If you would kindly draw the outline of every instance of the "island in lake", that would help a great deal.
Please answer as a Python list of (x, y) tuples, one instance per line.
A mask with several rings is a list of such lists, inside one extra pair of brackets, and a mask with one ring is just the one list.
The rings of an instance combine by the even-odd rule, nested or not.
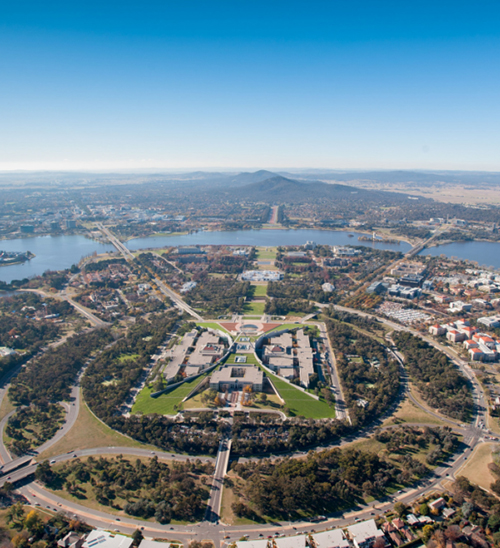
[(23, 252), (4, 251), (0, 251), (0, 266), (6, 266), (16, 264), (20, 264), (32, 259), (36, 256), (29, 251)]

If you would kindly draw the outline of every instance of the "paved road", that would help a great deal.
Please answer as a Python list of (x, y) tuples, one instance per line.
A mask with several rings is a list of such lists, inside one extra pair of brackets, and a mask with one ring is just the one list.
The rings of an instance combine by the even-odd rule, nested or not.
[[(217, 546), (222, 537), (228, 535), (228, 542), (235, 540), (246, 534), (253, 538), (275, 534), (295, 534), (309, 531), (313, 528), (342, 527), (352, 522), (355, 517), (362, 519), (368, 518), (373, 514), (386, 511), (397, 501), (409, 503), (423, 495), (438, 489), (440, 482), (444, 479), (453, 477), (466, 461), (472, 449), (484, 441), (485, 431), (478, 427), (485, 407), (484, 394), (468, 365), (452, 354), (449, 348), (443, 348), (464, 372), (471, 381), (475, 404), (475, 417), (472, 424), (463, 425), (464, 443), (468, 446), (463, 453), (454, 455), (448, 464), (438, 467), (431, 478), (419, 483), (416, 487), (404, 490), (393, 497), (388, 497), (373, 504), (358, 508), (352, 512), (337, 515), (319, 525), (308, 522), (289, 524), (275, 524), (227, 527), (219, 524), (221, 488), (229, 455), (230, 447), (220, 449), (213, 486), (220, 487), (211, 493), (209, 518), (212, 520), (191, 526), (162, 526), (128, 518), (115, 519), (108, 514), (92, 510), (64, 500), (32, 483), (21, 488), (21, 492), (27, 496), (32, 502), (81, 515), (90, 525), (115, 529), (128, 533), (139, 527), (144, 527), (146, 535), (181, 540), (187, 544), (192, 539), (201, 540), (207, 538), (213, 539)], [(110, 448), (103, 447), (91, 450), (77, 451), (78, 456), (118, 453), (126, 454), (151, 455), (147, 450), (116, 447)], [(16, 479), (15, 474), (25, 475), (34, 471), (33, 466), (12, 474), (12, 482)], [(387, 320), (381, 320), (398, 330), (414, 331)], [(73, 458), (73, 454), (66, 454), (52, 459), (58, 461)], [(372, 315), (341, 307), (346, 311), (369, 317)], [(357, 434), (364, 437), (368, 434), (368, 428)], [(156, 453), (160, 456), (172, 457), (170, 453)], [(430, 340), (431, 344), (439, 348), (435, 341)], [(347, 443), (353, 439), (342, 441)], [(190, 458), (178, 456), (174, 458)]]
[[(214, 463), (214, 457), (195, 457), (188, 455), (183, 455), (159, 451), (151, 451), (146, 449), (114, 446), (112, 447), (102, 447), (80, 450), (73, 450), (50, 459), (50, 463), (53, 464), (70, 460), (76, 457), (98, 456), (109, 455), (126, 455), (138, 457), (151, 457), (156, 455), (161, 459), (174, 459), (177, 461), (186, 461), (196, 459), (209, 463)], [(13, 482), (25, 479), (35, 473), (38, 463), (33, 463), (32, 465), (23, 467), (18, 470), (0, 478), (0, 488), (7, 481)], [(13, 461), (9, 464), (14, 465), (15, 461)], [(53, 445), (57, 440), (49, 445)], [(47, 496), (51, 495), (48, 492)]]
[(186, 303), (181, 299), (179, 295), (172, 290), (161, 280), (157, 277), (155, 277), (155, 281), (162, 293), (171, 299), (178, 308), (187, 313), (199, 321), (203, 321), (203, 318)]
[(135, 258), (134, 256), (122, 242), (115, 236), (101, 223), (96, 223), (96, 227), (107, 237), (112, 245), (114, 245), (117, 250), (124, 256), (126, 260), (134, 260)]
[(336, 417), (340, 420), (346, 419), (351, 422), (348, 409), (346, 404), (342, 386), (339, 377), (337, 368), (335, 355), (332, 348), (330, 339), (323, 323), (316, 324), (320, 330), (321, 336), (326, 343), (328, 350), (328, 352), (324, 354), (329, 367), (331, 380), (334, 393), (336, 410)]
[[(41, 454), (55, 444), (65, 436), (73, 426), (78, 416), (80, 405), (80, 381), (84, 371), (79, 374), (76, 382), (71, 391), (69, 402), (60, 402), (65, 411), (65, 418), (62, 426), (52, 438), (37, 448), (36, 453)], [(12, 410), (0, 423), (0, 456), (4, 464), (9, 463), (13, 466), (16, 461), (20, 461), (24, 459), (25, 455), (19, 458), (13, 459), (4, 444), (3, 437), (4, 429), (9, 418), (17, 410)], [(2, 399), (0, 396), (0, 404)]]
[(93, 314), (90, 310), (76, 302), (72, 298), (67, 295), (61, 295), (65, 300), (73, 306), (76, 310), (90, 321), (94, 326), (103, 328), (111, 325), (111, 324), (102, 320)]
[(206, 521), (214, 523), (218, 523), (220, 519), (220, 513), (224, 478), (227, 472), (229, 461), (231, 446), (231, 440), (228, 436), (224, 436), (220, 442), (212, 485), (210, 493), (210, 497), (205, 516)]
[(21, 289), (18, 291), (23, 291), (35, 293), (39, 294), (47, 298), (58, 298), (66, 301), (70, 304), (82, 315), (87, 319), (96, 327), (102, 328), (103, 327), (107, 327), (111, 324), (100, 319), (91, 312), (90, 310), (76, 302), (67, 294), (66, 290), (54, 294), (45, 292), (45, 291), (37, 289)]
[[(171, 300), (173, 301), (176, 306), (199, 321), (203, 321), (203, 318), (186, 303), (181, 299), (179, 295), (172, 290), (160, 279), (154, 274), (150, 273), (161, 292)], [(112, 244), (116, 247), (118, 251), (122, 253), (126, 260), (131, 260), (135, 259), (134, 255), (126, 248), (124, 244), (105, 227), (100, 223), (96, 223), (97, 228), (102, 231)]]

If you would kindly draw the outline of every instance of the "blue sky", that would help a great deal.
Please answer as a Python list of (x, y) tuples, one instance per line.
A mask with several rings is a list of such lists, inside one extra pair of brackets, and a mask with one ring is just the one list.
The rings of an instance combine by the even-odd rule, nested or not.
[(0, 2), (0, 169), (269, 168), (322, 168), (343, 169), (402, 168), (500, 170), (500, 3), (496, 1), (318, 1), (301, 2), (261, 1), (114, 1)]

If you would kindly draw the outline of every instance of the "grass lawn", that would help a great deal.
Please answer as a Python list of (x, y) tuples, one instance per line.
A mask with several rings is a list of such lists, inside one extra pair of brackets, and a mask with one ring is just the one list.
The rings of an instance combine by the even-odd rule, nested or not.
[(316, 419), (323, 418), (335, 418), (335, 408), (328, 405), (324, 400), (320, 399), (319, 401), (311, 397), (305, 393), (276, 376), (271, 374), (266, 371), (265, 373), (271, 380), (281, 396), (285, 401), (285, 406), (289, 408), (292, 414), (296, 416), (303, 416), (307, 418), (312, 418)]
[(268, 334), (276, 331), (280, 331), (286, 329), (290, 330), (295, 329), (302, 328), (305, 326), (304, 325), (296, 323), (285, 323), (267, 332)]
[(258, 362), (256, 357), (255, 354), (251, 353), (247, 353), (237, 354), (233, 353), (228, 356), (228, 357), (225, 362), (229, 364), (236, 363), (235, 360), (234, 362), (236, 356), (242, 356), (246, 357), (246, 361), (245, 364), (249, 364), (258, 365)]
[(257, 297), (262, 297), (267, 295), (267, 284), (263, 285), (253, 285), (254, 289), (254, 296)]
[(245, 406), (245, 409), (251, 410), (252, 409), (264, 409), (281, 410), (281, 402), (278, 397), (274, 394), (266, 393), (267, 399), (265, 403), (264, 403), (259, 400), (254, 400), (254, 403), (250, 406)]
[[(349, 447), (357, 449), (361, 451), (375, 453), (386, 458), (397, 465), (400, 454), (396, 453), (392, 453), (387, 450), (387, 444), (378, 441), (373, 437), (365, 438), (365, 439), (347, 444)], [(405, 448), (405, 454), (409, 454), (414, 458), (425, 464), (431, 469), (435, 468), (440, 464), (430, 465), (426, 462), (426, 456), (438, 447), (434, 444), (429, 444), (428, 447), (418, 449), (409, 447)]]
[(205, 408), (215, 409), (213, 410), (219, 409), (215, 405), (211, 405), (207, 403), (203, 403), (201, 397), (204, 391), (198, 393), (193, 397), (189, 398), (184, 404), (184, 410), (195, 410)]
[(117, 358), (121, 362), (127, 361), (128, 360), (137, 359), (139, 356), (139, 354), (123, 354)]
[[(223, 489), (221, 504), (221, 521), (228, 525), (253, 525), (259, 523), (250, 519), (236, 516), (232, 509), (231, 505), (241, 499), (235, 492), (233, 488), (225, 485)], [(236, 475), (229, 470), (228, 477), (237, 484), (238, 489), (241, 489), (244, 482)]]
[(476, 448), (466, 464), (457, 472), (457, 476), (462, 475), (469, 479), (472, 482), (489, 491), (490, 491), (490, 485), (497, 479), (488, 468), (488, 465), (493, 462), (492, 450), (495, 446), (491, 443), (483, 443)]
[(217, 323), (215, 322), (196, 322), (196, 325), (203, 328), (209, 328), (219, 330), (227, 334), (229, 334), (229, 332), (224, 328)]
[(143, 444), (119, 433), (110, 428), (94, 416), (90, 411), (86, 403), (82, 401), (77, 419), (74, 425), (68, 433), (60, 440), (46, 451), (40, 455), (40, 460), (44, 460), (51, 457), (65, 453), (76, 448), (81, 450), (99, 447), (115, 446), (132, 447), (139, 447), (149, 449), (156, 449), (155, 447)]
[[(440, 416), (446, 417), (447, 421), (451, 421), (456, 423), (458, 425), (462, 423), (457, 420), (447, 416), (442, 413), (437, 409), (433, 409), (422, 399), (421, 395), (416, 387), (410, 382), (410, 388), (412, 396), (416, 399), (418, 403), (424, 407), (425, 409), (429, 409)], [(447, 425), (450, 426), (449, 422)]]
[(244, 311), (245, 315), (260, 315), (264, 314), (264, 311), (266, 303), (264, 302), (258, 302), (252, 301), (244, 304)]
[(264, 247), (263, 249), (262, 247), (257, 249), (257, 260), (273, 260), (276, 258), (277, 252), (276, 248), (268, 248)]
[(427, 413), (423, 410), (415, 405), (412, 401), (406, 398), (399, 406), (396, 412), (390, 417), (385, 420), (382, 426), (386, 426), (399, 423), (418, 424), (434, 424), (437, 426), (445, 426), (446, 423)]
[(137, 413), (148, 414), (155, 413), (165, 415), (172, 415), (176, 414), (174, 406), (179, 405), (192, 389), (200, 383), (207, 375), (205, 374), (195, 379), (187, 381), (170, 392), (163, 394), (156, 398), (151, 398), (150, 395), (154, 390), (151, 388), (145, 387), (138, 395), (135, 403), (132, 408), (133, 415)]
[(0, 407), (0, 420), (1, 420), (8, 414), (15, 409), (15, 407), (11, 402), (8, 396), (8, 394), (5, 394)]

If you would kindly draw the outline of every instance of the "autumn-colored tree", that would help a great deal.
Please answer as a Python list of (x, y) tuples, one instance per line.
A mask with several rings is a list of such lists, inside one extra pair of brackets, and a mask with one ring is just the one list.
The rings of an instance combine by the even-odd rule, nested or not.
[(43, 527), (42, 520), (39, 514), (35, 510), (31, 510), (27, 515), (24, 521), (24, 526), (30, 533), (34, 533), (38, 531)]

